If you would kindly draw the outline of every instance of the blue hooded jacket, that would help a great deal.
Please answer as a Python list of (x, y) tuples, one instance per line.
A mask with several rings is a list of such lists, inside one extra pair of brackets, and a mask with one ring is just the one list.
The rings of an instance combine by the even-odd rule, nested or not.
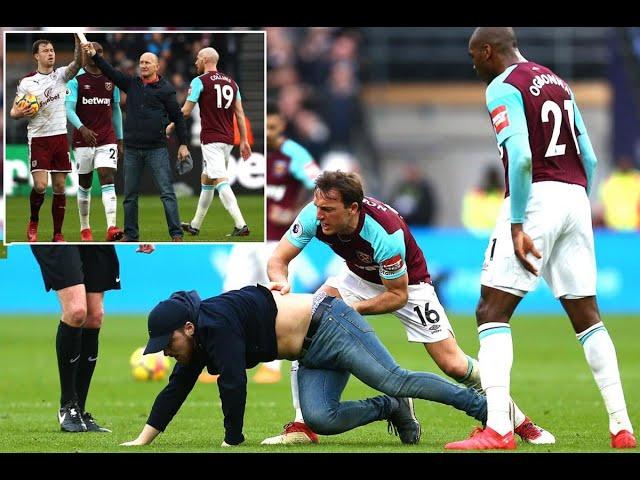
[(224, 417), (225, 443), (236, 445), (245, 440), (242, 433), (246, 396), (246, 369), (255, 367), (258, 363), (274, 360), (277, 356), (277, 343), (275, 331), (276, 305), (270, 290), (258, 285), (231, 291), (200, 301), (196, 292), (176, 292), (166, 301), (175, 302), (186, 311), (189, 319), (195, 326), (196, 351), (189, 365), (176, 364), (167, 385), (156, 398), (146, 423), (163, 432), (194, 386), (201, 371), (206, 366), (209, 373), (220, 375), (217, 381)]

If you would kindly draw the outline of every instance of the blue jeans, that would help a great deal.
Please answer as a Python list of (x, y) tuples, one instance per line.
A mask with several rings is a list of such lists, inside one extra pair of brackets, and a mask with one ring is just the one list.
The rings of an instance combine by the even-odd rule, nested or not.
[(124, 229), (126, 236), (131, 240), (138, 240), (139, 236), (138, 215), (138, 200), (140, 183), (144, 169), (148, 165), (151, 169), (155, 185), (159, 190), (164, 209), (170, 237), (183, 235), (181, 227), (177, 202), (171, 179), (171, 172), (167, 148), (141, 149), (127, 147), (125, 150), (124, 161), (125, 185), (124, 192), (125, 198), (123, 203), (125, 220)]
[[(316, 433), (326, 435), (341, 433), (377, 420), (387, 419), (396, 403), (390, 397), (408, 397), (425, 399), (453, 406), (484, 423), (487, 417), (486, 398), (472, 389), (457, 385), (435, 374), (411, 371), (401, 368), (378, 338), (370, 325), (360, 315), (338, 298), (325, 310), (321, 322), (308, 350), (299, 361), (298, 380), (301, 410), (306, 423)], [(351, 373), (369, 386), (386, 394), (365, 400), (340, 402), (340, 398)]]

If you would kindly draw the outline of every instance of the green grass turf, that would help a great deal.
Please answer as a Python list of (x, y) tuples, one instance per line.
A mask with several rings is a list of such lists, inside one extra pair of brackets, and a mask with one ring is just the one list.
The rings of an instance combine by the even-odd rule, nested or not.
[[(264, 216), (263, 197), (259, 195), (244, 195), (237, 197), (240, 209), (250, 229), (250, 235), (245, 237), (225, 237), (235, 228), (232, 219), (217, 197), (213, 200), (198, 236), (192, 236), (185, 233), (184, 242), (229, 242), (248, 241), (255, 242), (264, 240)], [(171, 241), (168, 231), (163, 207), (159, 196), (148, 195), (139, 197), (139, 216), (140, 240), (146, 242)], [(6, 243), (26, 241), (26, 229), (30, 214), (28, 197), (6, 197)], [(66, 241), (80, 242), (80, 225), (76, 197), (68, 197), (63, 231)], [(100, 197), (93, 196), (91, 204), (90, 223), (95, 241), (104, 241), (106, 233), (106, 223), (103, 205)], [(40, 241), (51, 241), (53, 234), (51, 211), (51, 195), (48, 194), (41, 209), (38, 237)], [(198, 201), (198, 196), (178, 198), (178, 202), (181, 221), (190, 221), (195, 213)], [(122, 206), (122, 196), (118, 197), (117, 225), (124, 229), (124, 210)]]
[[(132, 380), (128, 363), (130, 354), (145, 343), (145, 316), (107, 316), (100, 337), (100, 356), (86, 407), (101, 424), (113, 430), (111, 434), (84, 433), (74, 434), (60, 432), (56, 416), (59, 397), (59, 389), (55, 353), (56, 315), (0, 317), (1, 338), (0, 363), (4, 366), (0, 386), (0, 452), (219, 452), (223, 436), (221, 408), (216, 384), (198, 383), (168, 429), (149, 447), (118, 447), (119, 443), (135, 438), (144, 424), (155, 396), (164, 385), (165, 381), (142, 383)], [(554, 433), (558, 442), (553, 446), (531, 446), (518, 441), (518, 452), (610, 452), (607, 416), (598, 390), (567, 320), (562, 317), (523, 317), (515, 318), (513, 328), (515, 359), (512, 374), (512, 392), (519, 406), (537, 422)], [(244, 430), (247, 441), (233, 452), (443, 452), (445, 442), (463, 439), (478, 422), (453, 408), (421, 400), (416, 402), (416, 412), (423, 429), (421, 444), (414, 446), (403, 446), (398, 438), (387, 434), (386, 422), (376, 422), (340, 435), (322, 437), (318, 445), (289, 447), (260, 445), (261, 439), (279, 433), (283, 424), (292, 419), (288, 370), (289, 362), (284, 362), (282, 382), (264, 386), (249, 381)], [(640, 330), (638, 318), (608, 315), (606, 322), (617, 350), (626, 398), (633, 424), (639, 427), (640, 373), (640, 350), (637, 346)], [(401, 365), (412, 369), (438, 372), (421, 345), (407, 343), (403, 329), (395, 316), (370, 317), (375, 330)], [(478, 346), (475, 322), (471, 317), (453, 317), (452, 321), (462, 348), (475, 356)], [(358, 399), (375, 393), (352, 377), (343, 395), (343, 399)], [(249, 380), (254, 372), (248, 371)]]

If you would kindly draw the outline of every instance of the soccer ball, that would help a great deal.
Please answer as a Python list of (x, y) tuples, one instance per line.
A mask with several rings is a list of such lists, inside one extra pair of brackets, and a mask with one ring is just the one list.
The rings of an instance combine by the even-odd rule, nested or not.
[(31, 94), (25, 94), (19, 98), (16, 102), (17, 106), (22, 108), (31, 106), (35, 108), (35, 112), (37, 113), (39, 109), (39, 104), (36, 97)]
[(159, 352), (151, 354), (143, 355), (144, 347), (140, 347), (134, 351), (130, 358), (131, 371), (134, 378), (139, 381), (161, 380), (165, 378), (169, 372), (170, 364), (169, 358), (164, 355), (163, 352)]

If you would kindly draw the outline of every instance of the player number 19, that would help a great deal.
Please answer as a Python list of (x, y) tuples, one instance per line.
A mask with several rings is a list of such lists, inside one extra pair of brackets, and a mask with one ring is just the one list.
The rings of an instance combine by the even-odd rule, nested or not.
[(229, 85), (225, 85), (215, 84), (214, 87), (216, 91), (217, 95), (217, 108), (222, 108), (222, 99), (224, 98), (227, 102), (224, 108), (227, 109), (229, 108), (233, 99), (233, 88)]

